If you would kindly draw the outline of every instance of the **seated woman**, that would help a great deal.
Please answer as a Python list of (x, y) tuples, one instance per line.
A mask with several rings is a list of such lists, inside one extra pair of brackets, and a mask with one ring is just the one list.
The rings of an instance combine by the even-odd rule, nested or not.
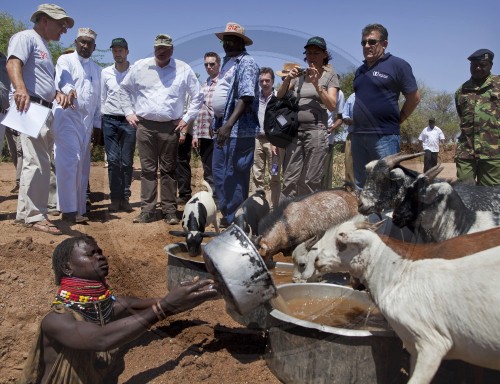
[(217, 294), (212, 280), (199, 280), (183, 283), (162, 298), (149, 298), (143, 299), (114, 295), (106, 280), (109, 268), (106, 258), (94, 239), (85, 235), (81, 237), (68, 238), (57, 246), (53, 254), (53, 267), (56, 283), (60, 288), (52, 305), (52, 310), (42, 319), (34, 346), (27, 360), (20, 383), (96, 384), (110, 382), (107, 376), (113, 369), (116, 362), (116, 353), (119, 347), (137, 338), (148, 330), (156, 323), (172, 315), (195, 307)]

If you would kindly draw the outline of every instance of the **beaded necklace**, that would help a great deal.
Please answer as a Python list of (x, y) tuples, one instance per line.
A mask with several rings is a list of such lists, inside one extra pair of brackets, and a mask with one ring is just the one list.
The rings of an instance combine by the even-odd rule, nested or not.
[(59, 290), (51, 306), (59, 305), (63, 305), (81, 314), (86, 320), (100, 325), (104, 325), (110, 321), (112, 313), (113, 305), (115, 298), (112, 294), (112, 290), (107, 284), (100, 281), (96, 281), (76, 278), (72, 277), (62, 277)]

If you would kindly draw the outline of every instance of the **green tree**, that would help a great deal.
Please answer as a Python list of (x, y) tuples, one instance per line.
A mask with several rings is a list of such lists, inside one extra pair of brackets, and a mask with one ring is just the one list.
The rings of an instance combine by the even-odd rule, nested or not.
[(352, 67), (349, 71), (345, 73), (340, 75), (340, 88), (344, 94), (346, 100), (354, 91), (353, 85), (356, 69), (357, 68)]
[[(406, 150), (420, 151), (421, 147), (418, 138), (422, 130), (428, 125), (428, 121), (430, 117), (436, 118), (436, 125), (442, 129), (447, 141), (455, 138), (459, 130), (458, 119), (454, 104), (454, 94), (443, 91), (438, 91), (434, 90), (419, 80), (418, 85), (421, 97), (421, 101), (414, 112), (401, 126), (401, 139), (402, 147)], [(401, 95), (400, 107), (404, 101), (404, 97)]]
[(27, 29), (27, 25), (19, 21), (14, 20), (12, 16), (4, 12), (0, 12), (0, 51), (6, 54), (7, 52), (8, 44), (11, 36), (20, 31)]

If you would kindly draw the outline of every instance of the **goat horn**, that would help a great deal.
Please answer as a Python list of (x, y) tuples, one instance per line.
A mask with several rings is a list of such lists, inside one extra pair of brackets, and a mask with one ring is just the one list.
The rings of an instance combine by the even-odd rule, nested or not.
[(391, 169), (393, 168), (401, 162), (407, 160), (413, 159), (423, 155), (425, 154), (425, 152), (421, 152), (412, 154), (401, 154), (401, 152), (399, 153), (387, 156), (383, 159), (386, 163), (389, 168)]
[(444, 168), (445, 167), (440, 164), (442, 163), (440, 163), (430, 169), (425, 173), (425, 177), (427, 178), (429, 182), (433, 181)]
[(354, 226), (358, 229), (366, 229), (375, 232), (379, 229), (388, 218), (385, 219), (380, 221), (376, 223), (371, 223), (367, 221), (356, 222)]
[(309, 251), (311, 250), (313, 245), (319, 240), (318, 235), (316, 235), (310, 238), (305, 241), (305, 247), (307, 251)]

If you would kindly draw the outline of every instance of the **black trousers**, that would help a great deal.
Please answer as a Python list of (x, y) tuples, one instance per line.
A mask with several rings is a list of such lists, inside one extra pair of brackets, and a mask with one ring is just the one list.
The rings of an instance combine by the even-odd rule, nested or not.
[(429, 150), (425, 150), (424, 159), (424, 173), (428, 170), (437, 165), (438, 157), (438, 152), (432, 152)]
[(213, 193), (215, 199), (215, 191), (212, 173), (212, 166), (213, 148), (214, 144), (213, 139), (203, 138), (198, 139), (199, 145), (199, 151), (203, 168), (204, 174), (204, 180), (211, 186)]
[(190, 164), (191, 157), (192, 137), (193, 136), (188, 133), (187, 132), (184, 143), (178, 145), (177, 173), (178, 196), (184, 198), (189, 198), (192, 196), (191, 181), (192, 174)]

